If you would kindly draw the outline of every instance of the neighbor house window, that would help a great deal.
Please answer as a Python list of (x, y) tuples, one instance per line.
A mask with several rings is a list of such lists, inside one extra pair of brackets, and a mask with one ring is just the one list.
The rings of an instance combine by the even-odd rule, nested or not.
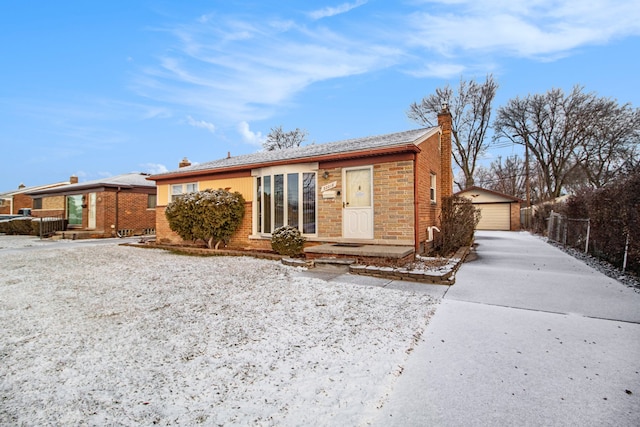
[(437, 202), (436, 195), (436, 182), (437, 184), (436, 178), (436, 174), (432, 173), (431, 172), (430, 179), (430, 200), (433, 204)]
[(183, 184), (173, 184), (171, 187), (171, 201), (172, 201), (189, 193), (196, 192), (198, 191), (198, 187), (197, 183), (187, 183)]
[(157, 203), (157, 195), (153, 194), (148, 194), (147, 204), (147, 208), (150, 209), (152, 209), (156, 207)]
[(254, 209), (256, 229), (258, 233), (269, 234), (274, 230), (284, 225), (289, 225), (298, 229), (304, 234), (316, 234), (316, 171), (306, 172), (289, 167), (280, 169), (276, 168), (269, 168), (259, 171), (260, 175), (256, 177), (256, 209)]
[(43, 206), (42, 199), (43, 198), (34, 198), (33, 201), (33, 209), (42, 209), (42, 204)]

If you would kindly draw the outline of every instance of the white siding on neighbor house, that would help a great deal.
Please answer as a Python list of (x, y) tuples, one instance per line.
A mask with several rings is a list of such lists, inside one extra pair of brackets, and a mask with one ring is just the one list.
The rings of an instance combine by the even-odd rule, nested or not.
[(476, 228), (478, 230), (510, 230), (510, 203), (489, 203), (487, 204), (475, 204), (474, 206), (480, 209), (481, 213), (481, 218), (479, 223)]

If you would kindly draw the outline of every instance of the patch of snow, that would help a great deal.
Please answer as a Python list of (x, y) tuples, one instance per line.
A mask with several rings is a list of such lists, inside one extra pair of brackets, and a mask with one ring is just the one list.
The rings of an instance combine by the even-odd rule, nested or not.
[(48, 244), (53, 243), (49, 240), (44, 240), (34, 236), (16, 235), (0, 235), (0, 250), (5, 249), (16, 249), (47, 245)]
[[(293, 269), (278, 262), (241, 257), (188, 257), (157, 250), (108, 245), (46, 245), (26, 251), (0, 250), (0, 424), (5, 425), (152, 425), (229, 425), (356, 425), (367, 422), (382, 404), (435, 309), (437, 301), (425, 294), (323, 281), (294, 275)], [(31, 245), (38, 240), (0, 236), (0, 247)]]
[(601, 273), (629, 287), (633, 287), (636, 292), (640, 292), (640, 279), (630, 274), (623, 273), (620, 268), (616, 267), (609, 263), (584, 252), (571, 247), (567, 247), (541, 236), (537, 236), (540, 238), (575, 258), (580, 260)]

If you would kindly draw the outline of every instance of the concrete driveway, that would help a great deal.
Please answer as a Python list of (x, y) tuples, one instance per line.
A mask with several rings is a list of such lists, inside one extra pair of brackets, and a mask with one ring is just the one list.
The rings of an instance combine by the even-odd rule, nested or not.
[(500, 232), (477, 232), (477, 259), (465, 263), (458, 272), (456, 284), (448, 290), (415, 351), (410, 355), (404, 371), (372, 425), (383, 426), (502, 426), (506, 425), (559, 426), (573, 425), (588, 426), (640, 426), (640, 293), (605, 276), (538, 238), (526, 233)]

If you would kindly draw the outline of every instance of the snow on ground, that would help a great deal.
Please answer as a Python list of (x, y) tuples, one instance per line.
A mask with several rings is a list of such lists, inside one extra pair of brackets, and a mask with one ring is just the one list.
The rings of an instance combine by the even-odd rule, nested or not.
[[(197, 425), (364, 425), (382, 403), (438, 303), (424, 294), (331, 282), (297, 276), (293, 269), (272, 261), (231, 257), (194, 257), (177, 255), (162, 251), (112, 245), (59, 245), (55, 242), (36, 249), (0, 250), (0, 425)], [(12, 236), (0, 236), (0, 248), (21, 247)]]
[(622, 272), (620, 268), (613, 265), (604, 260), (599, 259), (589, 254), (586, 254), (582, 251), (576, 249), (569, 246), (565, 246), (556, 242), (550, 240), (545, 237), (538, 236), (548, 243), (556, 247), (575, 258), (580, 260), (590, 267), (611, 278), (616, 280), (621, 283), (636, 290), (636, 292), (640, 292), (640, 280), (636, 277), (628, 273)]
[(43, 240), (38, 237), (31, 236), (15, 235), (4, 235), (0, 234), (0, 250), (5, 249), (27, 248), (30, 247), (40, 247), (51, 244), (53, 241), (45, 239)]

